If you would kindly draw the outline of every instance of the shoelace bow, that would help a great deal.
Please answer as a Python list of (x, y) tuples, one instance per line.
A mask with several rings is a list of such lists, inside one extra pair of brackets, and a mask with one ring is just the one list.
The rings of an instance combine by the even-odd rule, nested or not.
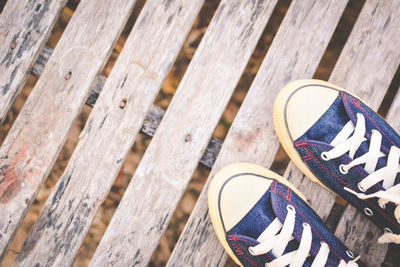
[[(283, 225), (276, 217), (257, 239), (260, 243), (254, 247), (249, 247), (249, 251), (252, 255), (256, 256), (271, 252), (275, 255), (276, 259), (265, 265), (269, 267), (288, 266), (293, 267), (302, 266), (308, 257), (312, 242), (312, 234), (310, 225), (306, 223), (303, 223), (303, 230), (299, 247), (297, 250), (282, 255), (290, 240), (292, 240), (295, 223), (295, 210), (293, 206), (289, 205), (287, 207), (288, 212)], [(315, 258), (311, 267), (325, 266), (330, 251), (329, 247), (325, 242), (321, 242), (321, 246)], [(359, 265), (355, 262), (360, 258), (358, 256), (356, 259), (352, 260), (347, 263), (343, 260), (340, 261), (339, 267), (356, 267)], [(351, 253), (352, 254), (349, 250), (347, 253)]]
[[(362, 193), (357, 192), (344, 186), (345, 190), (355, 195), (360, 199), (379, 198), (378, 203), (381, 208), (385, 210), (387, 202), (392, 202), (398, 205), (393, 213), (399, 224), (400, 222), (400, 184), (394, 185), (397, 174), (400, 172), (400, 149), (395, 146), (391, 147), (388, 156), (380, 150), (382, 140), (382, 136), (380, 132), (376, 130), (372, 130), (371, 139), (368, 152), (358, 158), (354, 159), (355, 154), (363, 142), (367, 140), (365, 137), (366, 129), (364, 116), (358, 112), (356, 126), (350, 121), (344, 126), (331, 143), (334, 148), (321, 154), (321, 158), (327, 161), (333, 159), (337, 158), (349, 152), (349, 157), (353, 159), (350, 163), (344, 165), (340, 165), (339, 169), (341, 173), (346, 174), (351, 168), (365, 163), (364, 169), (370, 174), (358, 183), (358, 188)], [(390, 229), (385, 228), (385, 235), (381, 237), (380, 242), (393, 242), (400, 243), (400, 235), (396, 235), (392, 234)], [(385, 190), (381, 190), (371, 194), (364, 194), (364, 192), (381, 181), (383, 181), (382, 185)], [(387, 165), (377, 170), (376, 169), (379, 158), (387, 156)]]

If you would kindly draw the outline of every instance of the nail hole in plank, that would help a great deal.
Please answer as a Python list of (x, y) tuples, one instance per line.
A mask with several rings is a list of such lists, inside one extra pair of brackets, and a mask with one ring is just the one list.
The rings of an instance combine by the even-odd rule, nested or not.
[[(290, 0), (280, 0), (276, 5), (269, 21), (261, 36), (259, 41), (245, 69), (223, 114), (219, 123), (213, 134), (214, 137), (218, 137), (221, 141), (224, 139), (244, 99), (248, 90), (251, 85), (273, 39), (290, 4)], [(182, 197), (161, 240), (157, 248), (153, 254), (149, 266), (157, 266), (164, 265), (170, 257), (170, 254), (175, 246), (178, 239), (203, 188), (210, 172), (208, 167), (203, 164), (199, 164)], [(214, 163), (216, 155), (214, 154), (210, 164)], [(222, 128), (220, 131), (218, 127)]]
[[(11, 110), (8, 115), (0, 129), (0, 144), (2, 144), (9, 130), (12, 126), (30, 94), (36, 83), (39, 78), (31, 74), (30, 74), (21, 92), (16, 99)], [(75, 0), (69, 0), (63, 10), (61, 15), (57, 21), (47, 42), (46, 41), (46, 46), (52, 47), (54, 48), (61, 36), (70, 20), (71, 16), (69, 15), (72, 10), (72, 12), (76, 9), (73, 9)]]
[[(96, 214), (94, 221), (85, 238), (76, 258), (75, 262), (83, 262), (93, 256), (94, 252), (100, 241), (126, 189), (150, 142), (151, 138), (154, 134), (158, 125), (176, 90), (205, 32), (218, 5), (215, 3), (220, 1), (206, 1), (199, 13), (168, 75), (162, 86), (162, 89), (156, 98), (155, 103), (156, 104), (153, 114), (157, 115), (151, 118), (152, 123), (145, 123), (137, 137), (131, 150), (125, 159), (120, 172), (117, 177), (109, 193)], [(108, 63), (105, 68), (107, 70), (114, 65), (116, 60), (110, 64)], [(123, 35), (126, 39), (129, 32), (124, 31)], [(190, 137), (188, 135), (185, 140), (190, 141)], [(113, 54), (117, 53), (115, 48)], [(133, 22), (130, 24), (132, 29)], [(106, 72), (104, 76), (108, 76)]]
[[(17, 255), (16, 251), (19, 251), (22, 247), (22, 245), (54, 186), (63, 173), (79, 140), (79, 135), (83, 128), (92, 109), (90, 106), (85, 105), (83, 108), (71, 130), (64, 145), (61, 150), (48, 178), (42, 186), (34, 202), (17, 233), (11, 246), (5, 257), (5, 261), (10, 262), (14, 262)], [(80, 1), (70, 0), (67, 4), (62, 13), (53, 30), (52, 34), (46, 44), (47, 47), (54, 48), (57, 44), (74, 12)], [(14, 114), (14, 107), (11, 113), (10, 111), (12, 122), (9, 118), (0, 130), (0, 141), (3, 142), (8, 131), (11, 127), (22, 107), (28, 97), (36, 82), (39, 78), (30, 74), (27, 84), (16, 102), (15, 107), (19, 109)], [(145, 1), (139, 1), (135, 6), (134, 10), (129, 19), (131, 24), (127, 23), (123, 31), (128, 35), (132, 26), (142, 7)], [(115, 61), (119, 53), (115, 53), (115, 58), (111, 55), (107, 62)], [(111, 70), (112, 67), (101, 71), (106, 77)], [(65, 74), (65, 79), (69, 80), (73, 74), (71, 71)], [(121, 49), (127, 37), (118, 43)], [(137, 11), (135, 16), (135, 9)]]

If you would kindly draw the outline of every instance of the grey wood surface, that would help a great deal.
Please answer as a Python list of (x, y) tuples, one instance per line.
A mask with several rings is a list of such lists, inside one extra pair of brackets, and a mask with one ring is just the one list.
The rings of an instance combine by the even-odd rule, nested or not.
[(2, 176), (2, 182), (0, 186), (0, 260), (3, 255), (50, 170), (66, 138), (71, 126), (87, 99), (92, 82), (105, 63), (117, 38), (122, 30), (133, 8), (135, 0), (121, 0), (118, 6), (113, 0), (104, 0), (100, 6), (96, 1), (82, 0), (65, 30), (41, 76), (8, 134), (0, 150), (0, 169)]
[[(283, 86), (290, 81), (302, 78), (310, 78), (315, 71), (335, 28), (348, 1), (333, 1), (293, 1), (275, 37), (269, 50), (225, 140), (219, 155), (210, 175), (210, 178), (221, 168), (230, 163), (243, 161), (255, 163), (264, 166), (270, 166), (279, 147), (279, 142), (274, 132), (272, 116), (272, 108), (275, 97)], [(208, 181), (200, 196), (198, 201), (178, 242), (169, 261), (167, 266), (181, 266), (182, 262), (191, 266), (223, 266), (226, 260), (226, 255), (215, 234), (208, 216), (207, 199)]]
[(161, 237), (197, 165), (226, 106), (267, 22), (276, 1), (256, 1), (222, 0), (191, 62), (163, 119), (141, 161), (92, 259), (91, 266), (108, 265), (133, 266), (131, 265), (143, 266), (147, 264)]
[[(149, 110), (143, 122), (143, 124), (140, 130), (144, 133), (151, 137), (153, 136), (160, 123), (163, 116), (164, 116), (165, 112), (162, 108), (152, 105)], [(214, 137), (212, 137), (200, 161), (204, 166), (211, 168), (215, 161), (220, 149), (222, 145), (222, 141)], [(98, 76), (98, 77), (93, 84), (90, 94), (86, 102), (87, 105), (93, 107), (96, 102), (99, 95), (103, 88), (106, 81), (106, 77), (102, 76)], [(39, 77), (41, 74), (43, 69), (47, 62), (50, 57), (53, 50), (50, 48), (45, 46), (42, 50), (32, 70), (33, 74)]]
[[(400, 10), (398, 1), (367, 1), (360, 15), (338, 61), (337, 66), (333, 72), (330, 81), (343, 86), (357, 95), (373, 109), (377, 110), (381, 103), (396, 71), (400, 63), (400, 51), (399, 47), (400, 39)], [(382, 232), (365, 217), (349, 205), (344, 212), (335, 233), (349, 248), (360, 254), (362, 260), (372, 266), (376, 266), (382, 263), (386, 255), (387, 245), (378, 244), (377, 240)], [(399, 106), (391, 105), (394, 107), (387, 118), (396, 130), (400, 128), (399, 117), (394, 117), (394, 113), (398, 112)]]
[[(72, 264), (75, 257), (99, 207), (107, 195), (124, 161), (126, 155), (132, 146), (136, 136), (140, 129), (147, 112), (151, 106), (181, 47), (204, 1), (200, 0), (177, 0), (160, 5), (159, 0), (148, 0), (142, 10), (116, 63), (92, 112), (80, 136), (79, 142), (65, 171), (48, 198), (40, 215), (25, 243), (16, 261), (16, 265), (25, 266), (32, 262), (38, 263), (42, 266), (59, 265), (67, 266)], [(130, 251), (129, 244), (125, 244), (125, 250)]]
[(12, 1), (8, 1), (0, 15), (0, 124), (2, 124), (16, 98), (24, 85), (32, 66), (35, 62), (40, 50), (44, 45), (67, 0), (33, 0), (31, 1), (17, 0)]

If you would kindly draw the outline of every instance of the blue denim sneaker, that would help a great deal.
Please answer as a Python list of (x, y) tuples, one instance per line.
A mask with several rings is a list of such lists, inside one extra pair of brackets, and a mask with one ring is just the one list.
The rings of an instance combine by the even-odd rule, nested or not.
[(274, 172), (253, 164), (243, 163), (237, 163), (225, 167), (216, 174), (211, 183), (208, 193), (209, 212), (213, 226), (222, 245), (237, 264), (244, 266), (340, 266), (364, 266), (352, 252), (333, 235), (323, 222), (307, 203), (304, 196), (289, 182)]
[(275, 101), (274, 110), (274, 123), (277, 134), (284, 148), (291, 159), (304, 174), (314, 181), (323, 185), (346, 200), (367, 216), (380, 228), (384, 231), (384, 235), (380, 237), (379, 242), (391, 242), (400, 243), (400, 167), (399, 163), (400, 153), (400, 136), (389, 126), (387, 122), (357, 98), (341, 88), (320, 80), (300, 80), (291, 83), (282, 90)]

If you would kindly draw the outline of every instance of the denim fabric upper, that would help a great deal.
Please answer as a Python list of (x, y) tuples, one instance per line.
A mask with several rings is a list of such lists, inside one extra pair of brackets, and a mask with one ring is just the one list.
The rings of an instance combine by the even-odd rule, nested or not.
[[(295, 226), (293, 234), (294, 239), (290, 241), (283, 255), (298, 248), (303, 229), (302, 223), (306, 222), (311, 226), (312, 234), (312, 244), (310, 252), (311, 256), (309, 256), (303, 266), (311, 266), (313, 260), (319, 250), (322, 241), (328, 244), (330, 251), (326, 266), (337, 266), (342, 258), (347, 262), (352, 259), (346, 254), (347, 249), (330, 231), (318, 216), (311, 208), (311, 207), (290, 189), (284, 185), (274, 180), (268, 190), (242, 220), (234, 227), (226, 233), (226, 238), (229, 245), (234, 253), (244, 266), (265, 266), (265, 263), (270, 262), (276, 258), (271, 252), (258, 256), (254, 256), (250, 254), (248, 248), (260, 243), (256, 240), (274, 219), (278, 218), (283, 224), (287, 214), (287, 206), (292, 205), (295, 209), (296, 213)], [(359, 266), (363, 266), (360, 262)]]
[[(354, 158), (356, 158), (368, 152), (372, 129), (378, 130), (382, 135), (382, 140), (381, 151), (388, 154), (391, 146), (400, 147), (400, 136), (378, 115), (358, 99), (345, 92), (340, 92), (336, 100), (322, 117), (302, 136), (294, 141), (294, 146), (304, 161), (317, 178), (325, 185), (348, 201), (363, 213), (365, 208), (369, 208), (374, 214), (368, 217), (381, 229), (388, 228), (396, 234), (400, 234), (400, 225), (394, 216), (395, 205), (392, 203), (388, 203), (385, 209), (380, 208), (377, 198), (362, 200), (342, 188), (347, 187), (357, 192), (361, 192), (358, 188), (357, 184), (368, 175), (362, 165), (351, 168), (347, 174), (342, 174), (339, 169), (340, 164), (348, 164), (352, 159), (346, 154), (338, 158), (325, 161), (321, 158), (322, 151), (328, 151), (334, 147), (329, 144), (348, 121), (352, 120), (353, 124), (356, 125), (356, 114), (360, 113), (365, 117), (366, 131), (365, 137), (368, 139), (362, 143)], [(366, 194), (374, 193), (379, 190), (384, 190), (381, 182), (367, 190)], [(376, 170), (386, 166), (387, 162), (386, 156), (379, 159)], [(400, 173), (396, 178), (395, 184), (400, 183)]]

